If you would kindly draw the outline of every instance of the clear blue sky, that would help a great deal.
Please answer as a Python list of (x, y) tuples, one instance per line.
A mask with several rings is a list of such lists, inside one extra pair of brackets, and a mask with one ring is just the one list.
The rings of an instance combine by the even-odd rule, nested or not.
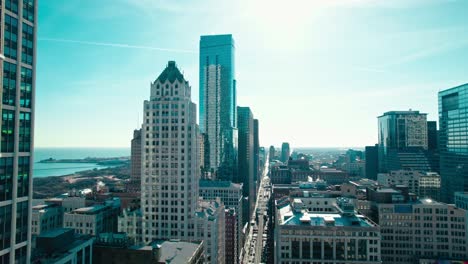
[(191, 84), (193, 100), (198, 104), (198, 48), (200, 35), (233, 33), (236, 43), (236, 65), (238, 89), (238, 105), (251, 107), (255, 117), (260, 120), (261, 144), (280, 146), (282, 141), (289, 141), (292, 147), (361, 146), (377, 143), (377, 116), (388, 110), (418, 110), (428, 113), (429, 120), (437, 120), (437, 91), (468, 82), (468, 0), (299, 0), (285, 1), (267, 0), (203, 1), (151, 0), (40, 0), (39, 13), (35, 146), (39, 146), (128, 147), (132, 133), (142, 119), (143, 100), (149, 98), (150, 84), (164, 68), (168, 60), (175, 60)]

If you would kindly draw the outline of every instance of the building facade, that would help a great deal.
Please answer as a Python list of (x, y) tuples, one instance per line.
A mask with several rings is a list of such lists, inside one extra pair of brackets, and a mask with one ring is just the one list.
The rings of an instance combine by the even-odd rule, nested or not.
[(282, 142), (281, 155), (281, 160), (283, 163), (287, 163), (289, 159), (290, 155), (290, 147), (289, 143), (285, 142), (283, 144)]
[(437, 173), (432, 172), (423, 172), (407, 170), (400, 170), (396, 171), (391, 171), (388, 173), (378, 173), (378, 183), (384, 186), (392, 186), (403, 185), (407, 186), (409, 191), (417, 195), (422, 198), (431, 198), (437, 201), (441, 200), (440, 199), (440, 188), (441, 184), (440, 177)]
[(393, 111), (384, 113), (383, 115), (378, 117), (378, 139), (379, 151), (378, 155), (379, 159), (379, 172), (387, 172), (388, 155), (390, 150), (404, 150), (410, 148), (428, 150), (427, 115), (418, 111), (409, 111)]
[(204, 240), (205, 253), (208, 263), (224, 263), (224, 229), (220, 230), (220, 226), (224, 227), (224, 206), (218, 202), (198, 200), (200, 172), (199, 160), (199, 129), (196, 123), (196, 106), (191, 100), (191, 88), (174, 61), (169, 61), (166, 67), (156, 80), (151, 85), (151, 93), (150, 100), (144, 102), (144, 123), (142, 127), (142, 180), (141, 189), (142, 235), (144, 244), (155, 240), (180, 239), (187, 241), (197, 241)]
[(40, 205), (32, 206), (31, 225), (32, 225), (31, 229), (32, 235), (39, 235), (42, 233), (52, 230), (56, 228), (61, 228), (63, 225), (63, 216), (64, 212), (62, 206), (55, 204), (44, 204)]
[(468, 111), (468, 83), (460, 86), (439, 92), (439, 136), (440, 166), (440, 172), (442, 183), (442, 201), (450, 203), (453, 202), (453, 196), (455, 192), (464, 192), (468, 191), (468, 124), (464, 114)]
[(1, 121), (2, 133), (0, 148), (0, 219), (4, 219), (0, 224), (0, 263), (27, 263), (31, 255), (31, 230), (30, 221), (32, 193), (32, 182), (34, 138), (35, 80), (37, 26), (37, 0), (32, 0), (23, 1), (2, 1), (0, 8), (1, 16), (0, 61), (2, 76), (0, 83), (2, 87), (2, 117)]
[(276, 151), (274, 146), (270, 146), (269, 151), (269, 160), (270, 162), (274, 160), (276, 156)]
[(249, 203), (248, 215), (251, 215), (255, 203), (256, 191), (254, 181), (255, 168), (254, 164), (255, 160), (254, 153), (254, 122), (253, 115), (249, 107), (238, 107), (237, 110), (238, 116), (239, 138), (238, 174), (239, 178), (235, 182), (243, 183), (243, 196), (248, 197)]
[(365, 149), (365, 177), (369, 179), (375, 180), (377, 179), (378, 167), (378, 144), (374, 145), (376, 146), (366, 146)]
[(235, 66), (235, 45), (232, 35), (211, 35), (209, 36), (201, 36), (200, 41), (199, 77), (200, 85), (199, 101), (200, 121), (200, 129), (202, 133), (206, 134), (205, 151), (206, 158), (204, 166), (215, 178), (223, 180), (233, 180), (237, 174), (237, 112)]
[(134, 130), (133, 137), (131, 141), (131, 176), (130, 181), (127, 185), (127, 192), (140, 192), (141, 186), (141, 149), (142, 138), (141, 137), (141, 129), (137, 130)]
[[(307, 204), (300, 199), (285, 198), (276, 201), (276, 210), (274, 238), (275, 242), (275, 262), (280, 264), (287, 263), (380, 263), (380, 242), (381, 236), (379, 226), (366, 217), (356, 213), (352, 204), (347, 198), (331, 199), (338, 201), (332, 204), (330, 199), (325, 199), (323, 205), (315, 211), (310, 211)], [(316, 207), (315, 202), (312, 206)]]
[(382, 236), (382, 263), (401, 263), (405, 264), (416, 263), (420, 258), (465, 260), (468, 256), (467, 243), (468, 239), (467, 220), (467, 212), (452, 205), (437, 202), (431, 199), (421, 199), (415, 202), (388, 204), (378, 204), (378, 221), (381, 228)]

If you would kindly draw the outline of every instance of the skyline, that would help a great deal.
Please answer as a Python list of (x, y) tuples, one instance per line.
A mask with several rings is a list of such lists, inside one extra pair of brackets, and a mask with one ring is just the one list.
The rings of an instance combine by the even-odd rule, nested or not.
[[(287, 6), (271, 3), (267, 14), (262, 13), (266, 1), (226, 3), (208, 1), (196, 7), (188, 2), (171, 3), (166, 1), (131, 1), (127, 0), (99, 1), (104, 9), (95, 7), (96, 3), (87, 0), (62, 3), (42, 0), (39, 4), (37, 91), (37, 121), (35, 143), (36, 147), (130, 147), (133, 129), (140, 128), (142, 112), (141, 101), (148, 96), (148, 88), (169, 60), (175, 60), (192, 87), (193, 98), (198, 108), (198, 44), (201, 34), (232, 34), (236, 42), (236, 58), (238, 105), (251, 107), (253, 113), (260, 121), (260, 142), (262, 146), (279, 145), (286, 140), (293, 147), (339, 147), (372, 145), (377, 143), (377, 116), (391, 110), (418, 110), (428, 114), (428, 120), (437, 120), (437, 92), (466, 83), (463, 70), (467, 65), (468, 52), (461, 49), (468, 45), (468, 41), (458, 40), (459, 36), (468, 31), (463, 26), (468, 20), (463, 14), (463, 7), (468, 7), (468, 2), (453, 1), (361, 1), (298, 1), (298, 5)], [(57, 22), (64, 19), (70, 22), (63, 26)], [(232, 15), (224, 15), (223, 10), (232, 10)], [(119, 19), (122, 15), (130, 18), (123, 21)]]

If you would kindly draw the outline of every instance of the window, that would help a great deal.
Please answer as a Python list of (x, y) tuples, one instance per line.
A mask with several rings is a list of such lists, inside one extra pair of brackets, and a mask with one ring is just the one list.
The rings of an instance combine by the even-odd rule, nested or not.
[(9, 58), (16, 60), (17, 58), (17, 52), (18, 30), (18, 23), (17, 19), (5, 14), (5, 26), (4, 39), (5, 37), (4, 44), (4, 55)]
[[(12, 194), (13, 182), (12, 183), (13, 175), (13, 158), (0, 158), (0, 201), (10, 200), (12, 198)], [(1, 216), (0, 219), (0, 231), (2, 230), (1, 227)], [(0, 249), (1, 251), (1, 246)]]
[(30, 151), (31, 139), (31, 113), (27, 112), (20, 112), (19, 129), (19, 151), (22, 152), (28, 152)]
[(34, 0), (23, 0), (23, 18), (28, 20), (32, 22), (34, 22)]
[(23, 22), (22, 27), (22, 57), (21, 61), (30, 65), (34, 64), (33, 63), (33, 49), (34, 31), (33, 27)]
[(14, 106), (16, 101), (16, 80), (17, 68), (15, 64), (9, 63), (5, 61), (4, 63), (3, 76), (3, 98), (2, 100), (3, 104)]
[(18, 14), (18, 0), (6, 0), (5, 3), (5, 5), (6, 9), (16, 14)]
[(2, 127), (1, 148), (1, 152), (13, 152), (14, 150), (14, 136), (15, 116), (14, 111), (4, 109), (2, 112)]
[(19, 197), (28, 196), (29, 190), (30, 169), (30, 159), (29, 155), (24, 157), (19, 157), (18, 160), (18, 192), (17, 196)]
[(31, 107), (32, 87), (32, 70), (24, 67), (22, 67), (21, 70), (21, 86), (20, 105), (21, 107), (25, 107), (29, 108)]
[[(2, 236), (0, 236), (0, 250), (10, 247), (11, 243), (11, 228), (12, 212), (11, 205), (6, 205), (8, 206), (4, 206), (0, 207), (0, 234), (2, 234)], [(1, 256), (0, 259), (0, 263), (8, 263), (8, 261), (4, 262), (1, 261)]]

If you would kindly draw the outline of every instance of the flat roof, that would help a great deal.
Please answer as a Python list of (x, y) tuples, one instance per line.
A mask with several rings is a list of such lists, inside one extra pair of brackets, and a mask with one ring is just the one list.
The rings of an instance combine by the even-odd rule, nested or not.
[(158, 249), (160, 253), (160, 256), (158, 261), (167, 263), (176, 264), (188, 263), (200, 247), (201, 243), (189, 242), (182, 241), (176, 240), (171, 240), (167, 241), (156, 241), (152, 243), (152, 246)]
[(73, 211), (71, 212), (82, 214), (95, 214), (97, 213), (106, 207), (107, 206), (101, 205), (94, 205), (96, 206), (86, 207), (76, 209)]

